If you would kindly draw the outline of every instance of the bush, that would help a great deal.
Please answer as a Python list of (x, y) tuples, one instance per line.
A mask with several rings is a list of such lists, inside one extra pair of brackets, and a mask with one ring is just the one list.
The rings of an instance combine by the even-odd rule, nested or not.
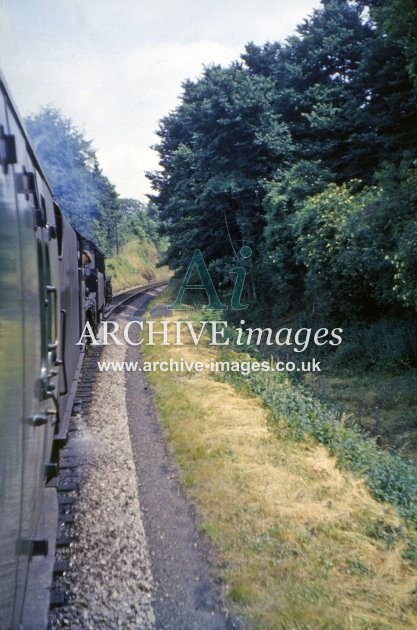
[(366, 371), (370, 369), (384, 369), (396, 367), (406, 367), (417, 364), (417, 348), (415, 341), (417, 334), (417, 325), (414, 319), (395, 319), (385, 318), (369, 324), (358, 322), (353, 322), (348, 326), (344, 326), (343, 342), (331, 358), (332, 367), (355, 367), (355, 371)]

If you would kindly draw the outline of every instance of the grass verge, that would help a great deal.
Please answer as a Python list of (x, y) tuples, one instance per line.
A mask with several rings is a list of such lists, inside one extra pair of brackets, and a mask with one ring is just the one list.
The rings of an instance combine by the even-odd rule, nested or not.
[[(415, 466), (401, 455), (383, 450), (372, 440), (365, 436), (360, 428), (352, 422), (348, 416), (339, 413), (333, 408), (319, 401), (303, 386), (292, 384), (289, 378), (281, 374), (271, 373), (250, 373), (244, 382), (251, 392), (258, 394), (269, 409), (275, 426), (295, 440), (307, 435), (311, 436), (329, 449), (331, 454), (336, 456), (339, 465), (346, 469), (363, 476), (376, 499), (390, 502), (417, 528), (417, 471)], [(225, 376), (243, 384), (243, 376)]]
[(167, 279), (171, 275), (167, 267), (158, 268), (157, 265), (160, 259), (160, 255), (154, 244), (144, 239), (131, 241), (125, 244), (121, 249), (120, 255), (107, 259), (106, 264), (107, 273), (112, 276), (112, 284), (114, 292), (154, 281)]
[[(158, 409), (181, 470), (184, 484), (197, 505), (201, 518), (201, 530), (217, 544), (221, 558), (218, 580), (226, 584), (230, 598), (255, 628), (269, 629), (288, 628), (412, 628), (417, 626), (417, 612), (412, 602), (417, 574), (407, 556), (413, 534), (405, 520), (389, 505), (375, 500), (362, 480), (350, 472), (343, 472), (327, 449), (305, 433), (295, 433), (283, 416), (278, 424), (259, 398), (249, 394), (247, 382), (223, 382), (209, 373), (164, 373), (156, 371), (149, 374)], [(197, 347), (144, 346), (145, 359), (151, 361), (173, 359), (209, 361), (217, 352), (200, 343)]]

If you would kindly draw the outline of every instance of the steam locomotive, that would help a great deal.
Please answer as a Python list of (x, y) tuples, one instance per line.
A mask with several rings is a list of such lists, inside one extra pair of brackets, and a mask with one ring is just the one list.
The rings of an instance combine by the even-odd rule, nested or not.
[(48, 554), (48, 540), (39, 536), (40, 519), (44, 512), (46, 500), (51, 501), (50, 491), (45, 485), (55, 470), (57, 449), (65, 442), (68, 420), (72, 410), (78, 373), (84, 352), (77, 344), (86, 321), (97, 328), (111, 297), (111, 285), (105, 273), (105, 257), (96, 245), (78, 233), (55, 202), (52, 191), (28, 138), (1, 74), (0, 75), (0, 421), (0, 629), (20, 628), (25, 600), (29, 569), (36, 554)]

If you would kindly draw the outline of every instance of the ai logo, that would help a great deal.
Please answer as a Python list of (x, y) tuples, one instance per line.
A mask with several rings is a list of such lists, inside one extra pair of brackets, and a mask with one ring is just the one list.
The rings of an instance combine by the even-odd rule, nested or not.
[[(204, 260), (201, 250), (197, 249), (194, 253), (174, 303), (168, 306), (170, 309), (183, 310), (190, 308), (183, 304), (184, 293), (188, 290), (205, 290), (209, 300), (208, 307), (217, 310), (223, 310), (227, 308), (225, 304), (221, 302), (219, 298)], [(246, 274), (246, 270), (242, 267), (234, 267), (229, 271), (236, 275), (235, 283), (231, 299), (231, 310), (242, 310), (248, 308), (249, 304), (241, 304), (241, 297), (244, 285)], [(244, 245), (239, 252), (241, 259), (247, 259), (252, 255), (252, 251), (250, 247)], [(190, 279), (196, 270), (201, 280), (201, 284), (190, 284)]]

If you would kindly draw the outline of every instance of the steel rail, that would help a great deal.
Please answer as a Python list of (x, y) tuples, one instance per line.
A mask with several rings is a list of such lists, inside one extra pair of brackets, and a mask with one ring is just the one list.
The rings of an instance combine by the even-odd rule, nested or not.
[(107, 320), (111, 314), (113, 314), (117, 309), (121, 308), (126, 304), (137, 296), (149, 290), (163, 286), (168, 284), (168, 281), (159, 281), (131, 289), (119, 294), (113, 298), (109, 306), (109, 308), (105, 310), (104, 317)]

